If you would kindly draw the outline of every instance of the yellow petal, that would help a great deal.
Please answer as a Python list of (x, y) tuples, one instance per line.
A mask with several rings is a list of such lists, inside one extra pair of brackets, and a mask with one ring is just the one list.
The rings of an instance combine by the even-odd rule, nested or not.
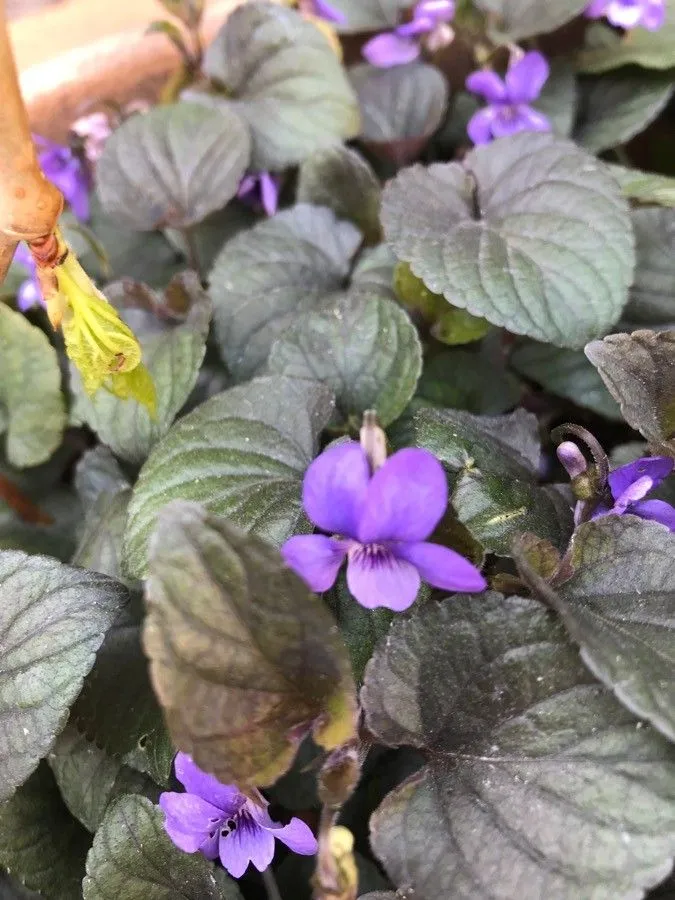
[(130, 372), (121, 374), (113, 374), (103, 386), (107, 390), (121, 399), (133, 399), (147, 408), (151, 417), (156, 419), (156, 389), (150, 373), (142, 363)]

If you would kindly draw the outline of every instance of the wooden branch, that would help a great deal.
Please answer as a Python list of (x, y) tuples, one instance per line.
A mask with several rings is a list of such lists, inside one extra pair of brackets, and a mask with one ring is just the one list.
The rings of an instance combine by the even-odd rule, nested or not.
[(29, 122), (20, 91), (16, 69), (9, 39), (5, 9), (5, 0), (0, 0), (0, 264), (0, 283), (4, 278), (18, 240), (30, 241), (46, 236), (54, 230), (63, 206), (63, 198), (59, 190), (46, 179), (40, 168), (30, 131)]

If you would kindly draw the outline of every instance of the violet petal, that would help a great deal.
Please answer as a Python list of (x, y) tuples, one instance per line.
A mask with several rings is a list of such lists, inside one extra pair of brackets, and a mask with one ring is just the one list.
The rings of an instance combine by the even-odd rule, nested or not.
[(164, 792), (160, 795), (159, 806), (169, 818), (185, 833), (198, 833), (203, 836), (214, 830), (223, 821), (223, 811), (195, 794), (187, 793)]
[(448, 497), (447, 480), (441, 464), (431, 452), (421, 449), (405, 449), (394, 453), (374, 475), (370, 481), (358, 529), (358, 540), (364, 544), (392, 541), (421, 541), (428, 537), (441, 519), (447, 507)]
[(190, 853), (195, 853), (202, 850), (205, 845), (208, 849), (211, 839), (209, 833), (186, 832), (181, 828), (179, 823), (168, 814), (165, 818), (163, 825), (166, 832), (176, 847), (185, 852)]
[(466, 78), (466, 89), (472, 93), (480, 95), (489, 103), (498, 103), (507, 100), (506, 87), (502, 79), (494, 71), (488, 70), (475, 71)]
[(614, 26), (629, 30), (640, 24), (643, 14), (643, 7), (641, 2), (634, 2), (628, 3), (623, 0), (615, 0), (608, 5), (605, 14), (609, 22)]
[(342, 543), (328, 536), (317, 534), (313, 535), (300, 535), (289, 538), (282, 547), (281, 552), (287, 565), (301, 577), (312, 591), (321, 592), (328, 590), (334, 584), (341, 566), (346, 556), (346, 549)]
[(533, 51), (527, 53), (521, 58), (510, 66), (505, 77), (505, 81), (509, 99), (514, 104), (534, 102), (539, 96), (543, 87), (549, 76), (550, 70), (548, 63), (541, 53)]
[(345, 25), (347, 22), (347, 16), (342, 11), (338, 9), (326, 0), (314, 0), (314, 8), (316, 16), (330, 22), (340, 25)]
[(595, 19), (604, 17), (610, 0), (592, 0), (584, 10), (584, 14), (586, 17)]
[(399, 36), (393, 32), (389, 32), (378, 35), (370, 40), (363, 46), (362, 55), (371, 65), (381, 68), (387, 68), (408, 63), (417, 59), (420, 54), (420, 48), (415, 40)]
[(217, 807), (227, 815), (231, 815), (238, 811), (244, 801), (244, 797), (235, 786), (221, 784), (214, 776), (206, 773), (195, 764), (189, 755), (179, 751), (174, 761), (174, 768), (176, 777), (190, 794), (196, 795)]
[(665, 501), (656, 500), (646, 500), (635, 503), (630, 509), (629, 513), (645, 519), (657, 522), (664, 525), (670, 529), (670, 531), (675, 532), (675, 508)]
[(249, 811), (258, 825), (272, 833), (274, 838), (281, 841), (294, 852), (303, 855), (314, 855), (318, 848), (317, 840), (308, 825), (298, 817), (293, 817), (287, 825), (273, 821), (269, 815), (268, 810), (249, 804)]
[(644, 476), (651, 478), (654, 487), (659, 485), (673, 470), (675, 462), (671, 457), (645, 457), (619, 467), (610, 473), (608, 479), (610, 489), (615, 500), (619, 498), (634, 482)]
[(260, 189), (262, 205), (267, 216), (272, 216), (277, 212), (278, 206), (279, 189), (275, 177), (266, 172), (260, 173)]
[(249, 818), (243, 818), (238, 821), (238, 828), (226, 836), (221, 835), (219, 842), (219, 855), (222, 864), (232, 877), (239, 878), (244, 874), (250, 861), (261, 872), (268, 868), (274, 856), (274, 837), (272, 833), (258, 826), (256, 822)]
[(327, 449), (311, 463), (305, 474), (303, 484), (303, 506), (308, 517), (316, 526), (327, 532), (356, 537), (358, 525), (362, 512), (370, 477), (369, 465), (364, 451), (357, 442), (349, 441)]
[(489, 106), (480, 110), (473, 115), (468, 123), (467, 130), (468, 135), (475, 145), (482, 145), (490, 143), (493, 137), (492, 132), (492, 126), (495, 116), (495, 112), (493, 108)]
[(350, 554), (347, 571), (347, 582), (350, 592), (361, 605), (367, 608), (385, 607), (397, 611), (402, 611), (410, 607), (415, 600), (421, 583), (418, 571), (412, 564), (385, 551), (373, 557), (366, 550)]
[(454, 550), (433, 543), (419, 542), (392, 546), (392, 552), (400, 559), (404, 559), (416, 567), (423, 581), (437, 588), (457, 592), (480, 592), (486, 589), (487, 584), (483, 576), (475, 566)]
[(665, 24), (666, 10), (664, 0), (647, 0), (646, 6), (643, 11), (642, 20), (641, 24), (646, 29), (652, 31), (658, 30)]

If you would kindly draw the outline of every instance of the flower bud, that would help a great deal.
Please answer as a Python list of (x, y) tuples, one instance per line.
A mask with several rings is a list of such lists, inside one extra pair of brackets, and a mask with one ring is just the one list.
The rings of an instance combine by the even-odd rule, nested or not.
[(571, 441), (564, 441), (558, 447), (556, 452), (559, 460), (566, 470), (571, 479), (575, 479), (587, 471), (588, 465), (586, 460), (583, 454), (577, 445)]

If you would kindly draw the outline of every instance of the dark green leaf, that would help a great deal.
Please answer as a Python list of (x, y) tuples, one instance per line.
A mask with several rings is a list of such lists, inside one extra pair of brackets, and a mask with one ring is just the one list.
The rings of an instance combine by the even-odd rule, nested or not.
[(86, 861), (86, 875), (82, 887), (84, 900), (198, 900), (242, 900), (235, 882), (220, 872), (217, 879), (212, 863), (199, 853), (187, 854), (175, 847), (163, 828), (163, 812), (146, 798), (136, 795), (126, 795), (111, 804), (96, 835)]
[(565, 550), (573, 528), (572, 511), (569, 505), (556, 490), (550, 487), (540, 487), (529, 477), (518, 478), (514, 475), (495, 474), (469, 469), (459, 474), (452, 493), (452, 503), (459, 520), (486, 549), (501, 556), (511, 556), (514, 537), (527, 532), (549, 541), (560, 550)]
[(311, 730), (317, 743), (329, 750), (353, 738), (356, 724), (356, 698), (349, 660), (332, 615), (296, 574), (286, 566), (277, 550), (203, 510), (198, 504), (175, 502), (162, 510), (152, 539), (146, 596), (148, 611), (144, 632), (144, 647), (150, 659), (152, 679), (177, 747), (189, 753), (200, 766), (224, 783), (270, 785), (290, 767), (301, 738)]
[(0, 356), (3, 362), (3, 373), (0, 382), (0, 435), (6, 431), (6, 451), (8, 460), (17, 467), (35, 466), (46, 461), (61, 442), (66, 422), (65, 406), (61, 389), (61, 374), (56, 352), (42, 331), (29, 323), (24, 316), (0, 302)]
[(235, 196), (241, 178), (249, 163), (250, 141), (247, 127), (235, 112), (228, 109), (216, 112), (195, 104), (159, 105), (146, 114), (128, 118), (109, 138), (96, 169), (98, 192), (105, 211), (117, 222), (131, 229), (147, 231), (169, 226), (177, 228), (189, 227), (224, 205)]
[(73, 727), (68, 727), (60, 736), (49, 758), (49, 763), (64, 801), (70, 812), (86, 828), (92, 833), (96, 831), (111, 800), (122, 793), (143, 793), (148, 790), (153, 790), (150, 780), (126, 766), (119, 760), (115, 760), (91, 743)]
[[(250, 124), (252, 138), (252, 169), (257, 170), (280, 170), (299, 163), (315, 151), (335, 145), (358, 134), (359, 120), (357, 103), (334, 49), (320, 30), (294, 10), (263, 2), (244, 4), (231, 14), (206, 52), (204, 66), (206, 74), (225, 88), (227, 99), (214, 98), (219, 110), (225, 112), (231, 107)], [(210, 102), (208, 96), (195, 94), (190, 97)]]
[(538, 472), (540, 455), (537, 419), (521, 409), (504, 416), (475, 416), (458, 410), (421, 407), (398, 423), (392, 431), (392, 438), (396, 446), (417, 446), (425, 448), (435, 454), (452, 473), (468, 467), (475, 467), (492, 474), (515, 475), (521, 477)]
[(632, 211), (632, 217), (636, 240), (636, 266), (635, 279), (631, 290), (629, 303), (625, 311), (625, 318), (632, 324), (649, 327), (675, 324), (675, 256), (672, 251), (675, 244), (675, 209), (642, 208)]
[(590, 151), (597, 152), (623, 144), (642, 131), (660, 114), (667, 104), (673, 92), (672, 79), (667, 75), (657, 75), (629, 69), (594, 77), (587, 77), (580, 80), (581, 96), (579, 118), (575, 131), (575, 140)]
[(141, 472), (130, 503), (126, 548), (126, 568), (137, 577), (144, 577), (147, 563), (147, 542), (159, 510), (172, 499), (194, 500), (205, 504), (210, 512), (228, 517), (239, 526), (279, 545), (292, 533), (303, 517), (300, 501), (302, 476), (316, 453), (318, 435), (333, 413), (332, 396), (327, 388), (314, 383), (276, 376), (257, 379), (214, 396), (178, 422), (154, 450)]
[[(156, 417), (151, 417), (147, 407), (131, 399), (123, 400), (106, 391), (98, 391), (92, 398), (85, 392), (76, 369), (71, 365), (71, 387), (75, 395), (74, 416), (89, 425), (117, 456), (137, 465), (145, 460), (153, 446), (166, 433), (194, 386), (204, 357), (211, 313), (211, 301), (201, 288), (198, 277), (192, 272), (187, 272), (172, 281), (168, 289), (184, 298), (189, 311), (172, 326), (157, 322), (157, 332), (147, 334), (137, 331), (143, 352), (143, 360), (151, 375), (156, 388), (157, 400)], [(107, 292), (112, 304), (120, 308), (120, 298), (142, 286), (127, 282), (109, 286)]]
[(10, 800), (0, 806), (0, 863), (18, 880), (50, 900), (79, 900), (81, 896), (81, 883), (85, 870), (85, 859), (91, 838), (83, 826), (72, 817), (64, 804), (51, 771), (45, 762), (38, 769)]
[(665, 70), (675, 67), (675, 0), (666, 0), (665, 24), (659, 30), (649, 31), (641, 27), (630, 29), (619, 39), (611, 40), (598, 40), (595, 45), (580, 54), (578, 59), (579, 67), (583, 72), (600, 73), (632, 64), (636, 64), (648, 69)]
[(513, 41), (553, 31), (576, 17), (587, 4), (584, 0), (557, 0), (553, 3), (548, 0), (477, 0), (476, 5), (486, 12), (493, 13), (500, 17), (499, 28)]
[(608, 391), (595, 368), (590, 364), (583, 351), (569, 350), (527, 340), (518, 342), (509, 360), (513, 368), (522, 375), (538, 383), (548, 391), (613, 420), (621, 420), (621, 413), (617, 404)]
[(604, 340), (591, 342), (585, 349), (586, 355), (598, 370), (612, 395), (616, 399), (627, 422), (660, 451), (675, 455), (675, 329), (658, 333), (649, 331), (637, 331), (630, 334), (616, 334), (607, 336)]
[(594, 674), (615, 693), (618, 699), (637, 715), (648, 720), (671, 740), (675, 740), (675, 535), (659, 524), (635, 518), (611, 516), (584, 524), (578, 529), (573, 540), (570, 561), (575, 574), (558, 589), (563, 621), (569, 624), (571, 636), (581, 644), (582, 657)]
[(656, 732), (636, 721), (586, 669), (561, 627), (546, 608), (531, 600), (488, 593), (480, 597), (456, 596), (440, 604), (429, 604), (415, 618), (396, 621), (386, 643), (380, 646), (368, 668), (362, 696), (368, 729), (388, 745), (408, 744), (425, 750), (428, 767), (389, 795), (371, 819), (371, 844), (394, 882), (413, 887), (415, 900), (474, 900), (478, 897), (634, 900), (669, 872), (675, 847), (675, 753)]
[(393, 615), (390, 610), (384, 608), (367, 609), (359, 604), (349, 592), (344, 575), (341, 575), (335, 585), (325, 596), (326, 603), (333, 613), (338, 623), (344, 641), (350, 654), (354, 676), (357, 683), (361, 684), (366, 665), (370, 659), (379, 640), (385, 637), (389, 630)]
[(414, 393), (422, 369), (422, 349), (417, 332), (405, 311), (392, 301), (359, 291), (337, 297), (326, 310), (309, 313), (283, 334), (272, 347), (268, 361), (268, 371), (291, 377), (311, 379), (325, 383), (335, 393), (337, 407), (345, 420), (354, 417), (359, 420), (365, 410), (376, 408), (381, 425), (386, 426), (401, 415)]
[(217, 258), (209, 279), (217, 338), (222, 355), (230, 371), (239, 378), (250, 377), (265, 361), (274, 339), (302, 315), (326, 302), (327, 295), (342, 288), (349, 274), (351, 260), (361, 241), (361, 234), (351, 223), (338, 221), (329, 209), (301, 204), (257, 225), (228, 242)]
[(136, 769), (146, 772), (158, 783), (163, 785), (168, 782), (175, 752), (167, 731), (162, 713), (151, 686), (149, 678), (148, 663), (141, 646), (140, 623), (131, 622), (117, 625), (110, 631), (98, 654), (96, 662), (72, 710), (71, 718), (88, 739), (104, 750), (110, 757), (121, 758)]
[(338, 146), (316, 152), (300, 166), (297, 194), (297, 202), (329, 207), (337, 218), (353, 222), (363, 234), (369, 244), (377, 244), (381, 239), (381, 228), (379, 219), (381, 195), (381, 185), (371, 168), (360, 154), (348, 147)]
[(385, 187), (382, 215), (384, 230), (398, 257), (410, 263), (412, 270), (433, 292), (443, 294), (450, 302), (509, 330), (562, 346), (579, 348), (588, 340), (605, 332), (618, 318), (626, 302), (633, 268), (633, 241), (627, 205), (603, 165), (571, 143), (548, 135), (519, 134), (473, 150), (463, 162), (406, 169)]
[(60, 564), (55, 560), (14, 551), (2, 551), (0, 555), (0, 644), (2, 648), (2, 671), (0, 675), (0, 710), (3, 726), (0, 736), (0, 797), (5, 800), (26, 779), (49, 750), (66, 721), (69, 707), (81, 689), (83, 679), (94, 663), (95, 654), (112, 622), (128, 596), (122, 585), (106, 577)]
[(370, 144), (390, 144), (406, 141), (419, 141), (409, 154), (409, 158), (413, 158), (441, 123), (446, 112), (449, 94), (447, 81), (441, 72), (433, 66), (420, 62), (415, 62), (382, 70), (364, 63), (350, 69), (350, 78), (358, 96), (362, 119), (360, 137)]
[(352, 285), (365, 290), (376, 291), (387, 297), (395, 297), (392, 288), (396, 258), (387, 244), (381, 244), (375, 247), (364, 249), (360, 255), (352, 273)]
[(482, 350), (478, 353), (462, 349), (453, 349), (434, 356), (425, 365), (418, 387), (418, 395), (427, 401), (439, 406), (452, 408), (483, 415), (498, 415), (516, 406), (520, 398), (520, 388), (518, 380), (500, 364), (497, 355)]

